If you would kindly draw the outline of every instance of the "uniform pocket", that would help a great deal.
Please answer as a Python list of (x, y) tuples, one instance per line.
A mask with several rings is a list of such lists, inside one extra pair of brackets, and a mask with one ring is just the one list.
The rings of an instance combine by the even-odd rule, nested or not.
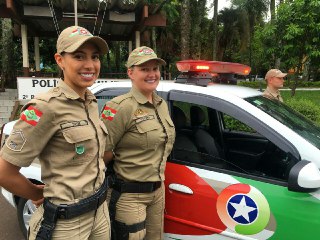
[(80, 142), (81, 142), (95, 138), (95, 134), (92, 130), (91, 126), (87, 125), (89, 126), (84, 126), (72, 128), (67, 129), (62, 132), (67, 142), (73, 144)]
[(97, 141), (94, 129), (89, 125), (85, 126), (81, 126), (67, 129), (62, 131), (62, 133), (67, 143), (64, 149), (64, 153), (71, 157), (70, 165), (76, 165), (81, 164), (90, 160), (97, 154)]
[(153, 121), (148, 120), (146, 121), (141, 122), (137, 124), (136, 125), (137, 129), (141, 136), (141, 144), (145, 146), (145, 148), (152, 149), (156, 148), (159, 143), (160, 139), (160, 135), (163, 131), (162, 127), (159, 122)]

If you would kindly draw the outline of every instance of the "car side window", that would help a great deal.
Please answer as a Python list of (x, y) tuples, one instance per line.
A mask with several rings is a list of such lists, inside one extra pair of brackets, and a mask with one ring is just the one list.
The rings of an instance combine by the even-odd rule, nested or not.
[(296, 161), (288, 156), (288, 155), (273, 143), (254, 129), (241, 121), (224, 113), (208, 107), (185, 102), (173, 101), (172, 118), (176, 127), (176, 139), (172, 154), (173, 160), (185, 162), (192, 165), (196, 164), (200, 167), (212, 167), (228, 171), (238, 172), (238, 173), (280, 181), (287, 181), (289, 171)]
[(174, 159), (185, 161), (192, 163), (206, 165), (217, 166), (221, 167), (224, 162), (224, 156), (222, 149), (210, 132), (209, 115), (210, 114), (207, 107), (194, 104), (175, 101), (177, 102), (173, 102), (172, 116), (176, 129), (176, 139), (172, 155)]
[(256, 131), (252, 128), (238, 120), (226, 114), (222, 113), (222, 118), (224, 129), (228, 129), (230, 131), (239, 131), (251, 133), (255, 133)]
[(223, 123), (222, 125), (223, 139), (227, 157), (228, 169), (236, 171), (242, 171), (248, 174), (278, 180), (286, 181), (288, 177), (289, 171), (294, 163), (296, 163), (296, 159), (292, 159), (288, 154), (283, 151), (272, 142), (252, 128), (246, 124), (224, 113), (220, 113), (221, 119)]

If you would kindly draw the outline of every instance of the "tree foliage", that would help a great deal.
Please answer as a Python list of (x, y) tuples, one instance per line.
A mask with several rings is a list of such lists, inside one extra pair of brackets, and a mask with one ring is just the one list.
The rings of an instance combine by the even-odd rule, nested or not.
[[(236, 62), (250, 65), (252, 69), (252, 74), (264, 75), (268, 69), (277, 67), (284, 71), (294, 70), (297, 75), (303, 74), (304, 79), (319, 80), (320, 48), (320, 0), (231, 0), (231, 7), (220, 10), (216, 18), (208, 14), (218, 10), (213, 6), (221, 4), (222, 0), (147, 0), (143, 2), (152, 5), (151, 10), (161, 6), (161, 13), (167, 17), (167, 27), (145, 27), (142, 33), (142, 43), (156, 49), (157, 54), (168, 62), (164, 70), (168, 78), (173, 78), (176, 74), (175, 62), (182, 59), (200, 59)], [(13, 79), (16, 72), (22, 68), (21, 39), (12, 37), (12, 26), (3, 19), (1, 23), (1, 68), (2, 79)], [(124, 64), (128, 55), (128, 44), (124, 42), (109, 42), (110, 52), (103, 60), (103, 72), (125, 72)], [(40, 43), (40, 50), (41, 62), (44, 67), (43, 71), (56, 71), (53, 55), (55, 51), (55, 39), (41, 38)], [(33, 39), (29, 38), (29, 51), (31, 64), (33, 60)], [(291, 85), (297, 85), (298, 78), (293, 75)], [(6, 80), (6, 85), (10, 84), (11, 80)], [(270, 6), (271, 13), (267, 13)]]

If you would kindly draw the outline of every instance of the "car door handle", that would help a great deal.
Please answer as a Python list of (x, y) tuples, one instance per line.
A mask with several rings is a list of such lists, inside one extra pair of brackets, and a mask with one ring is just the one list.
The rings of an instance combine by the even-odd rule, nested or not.
[(187, 186), (175, 183), (171, 183), (170, 185), (169, 183), (169, 189), (180, 192), (191, 195), (193, 195), (193, 191), (188, 187)]

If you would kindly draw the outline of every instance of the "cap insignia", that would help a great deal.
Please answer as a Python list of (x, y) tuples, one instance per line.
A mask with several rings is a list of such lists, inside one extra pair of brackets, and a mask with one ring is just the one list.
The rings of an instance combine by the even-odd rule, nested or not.
[(83, 28), (79, 27), (74, 30), (73, 29), (72, 33), (68, 36), (71, 37), (78, 35), (89, 36), (93, 36), (89, 31)]

